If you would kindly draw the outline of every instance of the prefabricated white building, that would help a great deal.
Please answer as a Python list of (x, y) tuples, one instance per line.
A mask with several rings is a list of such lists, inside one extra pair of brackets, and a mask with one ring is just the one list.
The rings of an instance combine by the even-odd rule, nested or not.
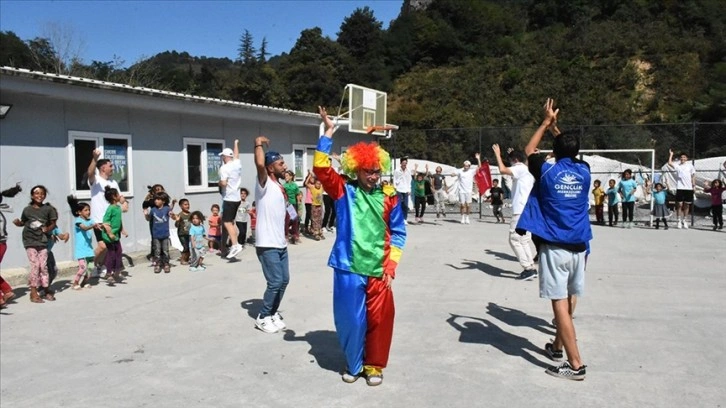
[[(250, 190), (253, 200), (255, 168), (253, 160), (254, 138), (263, 134), (271, 140), (270, 148), (283, 154), (289, 169), (294, 170), (300, 182), (312, 164), (312, 156), (317, 143), (320, 122), (318, 114), (150, 89), (75, 77), (64, 76), (0, 66), (0, 104), (11, 108), (0, 121), (0, 191), (21, 182), (24, 191), (14, 198), (4, 198), (3, 203), (12, 206), (12, 212), (4, 212), (8, 222), (8, 250), (2, 263), (2, 269), (28, 267), (21, 239), (21, 229), (11, 224), (29, 202), (29, 190), (33, 186), (40, 183), (50, 190), (46, 201), (58, 208), (60, 229), (72, 232), (72, 216), (66, 202), (66, 195), (73, 194), (80, 198), (88, 198), (89, 194), (84, 175), (91, 159), (91, 151), (98, 146), (114, 163), (115, 175), (124, 195), (130, 199), (130, 210), (124, 214), (124, 226), (130, 237), (121, 240), (125, 252), (146, 250), (150, 243), (149, 229), (141, 211), (141, 203), (151, 184), (161, 183), (173, 198), (189, 198), (192, 208), (209, 215), (211, 204), (222, 202), (217, 187), (217, 169), (221, 164), (218, 154), (225, 147), (232, 147), (235, 139), (240, 140), (240, 158), (243, 168), (243, 186)], [(333, 151), (340, 152), (347, 146), (370, 136), (349, 133), (342, 127), (336, 134)], [(73, 239), (67, 244), (57, 244), (53, 252), (59, 262), (73, 260)]]

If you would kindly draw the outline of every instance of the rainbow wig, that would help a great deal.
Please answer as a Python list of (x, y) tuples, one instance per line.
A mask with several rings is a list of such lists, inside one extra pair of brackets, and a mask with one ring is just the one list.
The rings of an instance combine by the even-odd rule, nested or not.
[(355, 179), (358, 169), (374, 169), (379, 168), (384, 174), (390, 170), (391, 162), (389, 153), (382, 148), (376, 143), (361, 142), (349, 147), (342, 157), (341, 162), (342, 171)]

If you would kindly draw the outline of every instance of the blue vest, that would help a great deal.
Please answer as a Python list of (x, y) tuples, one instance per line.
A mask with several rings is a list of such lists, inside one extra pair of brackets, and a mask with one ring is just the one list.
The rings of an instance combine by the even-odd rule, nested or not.
[(546, 241), (557, 244), (587, 244), (592, 238), (592, 234), (588, 212), (589, 202), (590, 171), (587, 164), (579, 162), (566, 158), (553, 163), (546, 162), (542, 165), (541, 176), (533, 188), (516, 228), (528, 231)]

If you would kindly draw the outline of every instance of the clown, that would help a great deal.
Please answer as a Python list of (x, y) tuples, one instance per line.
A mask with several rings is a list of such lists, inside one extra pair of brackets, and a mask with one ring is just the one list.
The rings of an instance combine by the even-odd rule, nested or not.
[(315, 153), (313, 171), (335, 204), (338, 227), (336, 237), (328, 263), (334, 270), (334, 318), (338, 337), (347, 361), (347, 369), (342, 376), (343, 381), (351, 383), (363, 376), (369, 386), (381, 385), (383, 379), (382, 370), (386, 367), (390, 350), (395, 310), (391, 286), (406, 238), (404, 216), (393, 188), (389, 186), (381, 188), (378, 184), (382, 171), (388, 171), (391, 163), (389, 154), (375, 143), (357, 143), (347, 150), (341, 161), (342, 170), (352, 178), (348, 183), (330, 167), (329, 154), (333, 143), (332, 138), (335, 128), (325, 109), (320, 106), (319, 113), (326, 127), (325, 134), (321, 136)]

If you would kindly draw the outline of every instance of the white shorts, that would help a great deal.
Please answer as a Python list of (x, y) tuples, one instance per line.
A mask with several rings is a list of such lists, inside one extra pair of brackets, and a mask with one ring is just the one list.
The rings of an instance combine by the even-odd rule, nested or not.
[(539, 278), (540, 298), (553, 299), (551, 300), (565, 299), (571, 296), (580, 296), (584, 293), (585, 271), (585, 256), (586, 252), (574, 252), (554, 246), (546, 244), (542, 244), (539, 253)]
[(461, 205), (467, 205), (471, 204), (472, 200), (472, 193), (470, 192), (466, 192), (460, 191), (459, 194), (459, 201)]

